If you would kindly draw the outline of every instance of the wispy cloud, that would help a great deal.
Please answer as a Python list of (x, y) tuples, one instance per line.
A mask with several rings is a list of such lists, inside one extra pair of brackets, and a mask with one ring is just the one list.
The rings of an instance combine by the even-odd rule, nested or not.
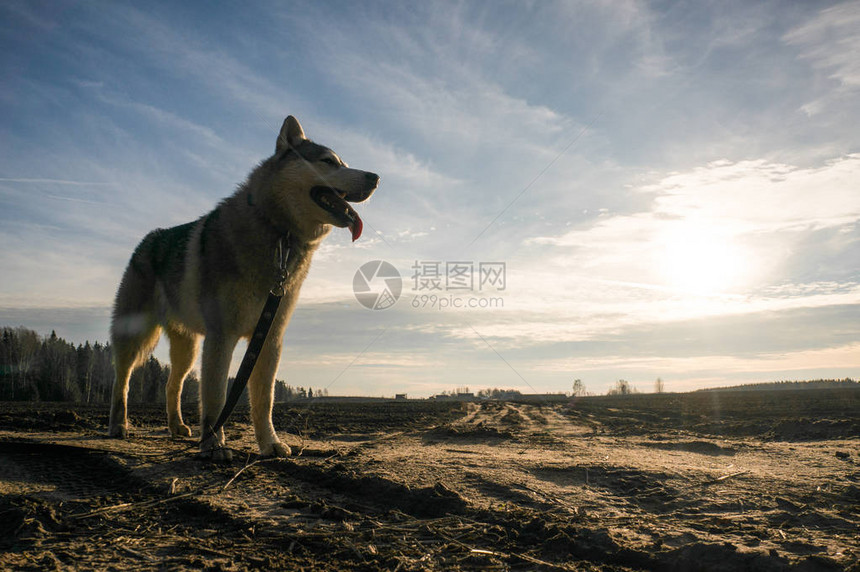
[(642, 191), (656, 193), (654, 212), (658, 216), (690, 218), (732, 226), (739, 232), (754, 232), (792, 230), (837, 226), (860, 220), (860, 196), (852, 182), (860, 179), (860, 153), (828, 161), (825, 165), (814, 168), (802, 168), (760, 160), (739, 162), (717, 161), (687, 173), (671, 174), (655, 184), (644, 187)]
[(212, 147), (223, 147), (226, 142), (210, 128), (202, 126), (182, 117), (149, 104), (145, 104), (128, 99), (123, 99), (115, 95), (100, 92), (98, 96), (101, 101), (110, 105), (125, 107), (138, 112), (148, 120), (152, 120), (161, 124), (168, 129), (182, 131), (196, 140)]
[(50, 184), (74, 186), (82, 186), (86, 187), (101, 186), (111, 186), (112, 183), (88, 181), (79, 181), (58, 179), (36, 178), (0, 178), (0, 182), (30, 184)]
[(813, 66), (826, 72), (844, 88), (855, 90), (860, 88), (860, 62), (856, 56), (860, 49), (860, 5), (852, 0), (822, 10), (814, 17), (804, 24), (786, 33), (782, 38), (789, 44), (799, 46), (802, 50), (801, 57), (810, 61)]
[(822, 9), (805, 21), (783, 35), (782, 42), (797, 50), (798, 59), (808, 65), (806, 85), (813, 86), (812, 90), (804, 90), (805, 100), (800, 102), (799, 109), (808, 118), (822, 124), (827, 130), (826, 138), (822, 137), (822, 145), (835, 149), (856, 151), (852, 138), (845, 133), (845, 122), (856, 106), (857, 91), (860, 86), (860, 64), (856, 55), (860, 48), (860, 6), (856, 2), (849, 1)]

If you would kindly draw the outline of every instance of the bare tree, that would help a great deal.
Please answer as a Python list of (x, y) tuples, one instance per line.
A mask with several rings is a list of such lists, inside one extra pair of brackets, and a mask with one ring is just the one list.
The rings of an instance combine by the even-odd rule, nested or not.
[(614, 388), (609, 390), (608, 395), (628, 395), (632, 393), (629, 382), (620, 378), (616, 383)]

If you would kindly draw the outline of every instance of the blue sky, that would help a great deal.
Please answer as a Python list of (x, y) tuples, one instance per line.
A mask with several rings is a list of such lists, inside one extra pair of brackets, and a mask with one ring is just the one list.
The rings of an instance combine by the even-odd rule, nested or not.
[[(308, 136), (333, 148), (352, 166), (380, 173), (383, 182), (371, 201), (359, 207), (367, 228), (358, 243), (336, 228), (317, 255), (289, 330), (279, 376), (294, 385), (328, 388), (331, 394), (428, 395), (456, 387), (514, 387), (531, 392), (569, 391), (576, 377), (592, 392), (604, 392), (620, 377), (647, 391), (660, 376), (669, 390), (784, 379), (860, 376), (860, 3), (718, 2), (604, 2), (286, 2), (223, 3), (3, 2), (0, 8), (0, 324), (56, 333), (74, 342), (106, 340), (113, 293), (132, 249), (149, 230), (195, 220), (232, 192), (257, 162), (271, 154), (279, 126), (287, 114), (298, 116)], [(371, 311), (353, 296), (353, 275), (370, 260), (388, 260), (403, 276), (403, 295), (391, 309)], [(480, 264), (505, 263), (505, 284), (479, 286)], [(447, 271), (472, 269), (474, 289), (444, 288)], [(415, 288), (434, 266), (441, 270), (441, 291)], [(155, 354), (166, 361), (166, 341)]]

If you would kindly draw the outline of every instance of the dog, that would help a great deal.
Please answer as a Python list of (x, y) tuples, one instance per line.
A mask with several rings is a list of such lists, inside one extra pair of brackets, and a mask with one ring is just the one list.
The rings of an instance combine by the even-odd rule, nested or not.
[[(250, 338), (278, 273), (277, 254), (284, 243), (289, 248), (288, 275), (282, 289), (284, 295), (248, 384), (252, 421), (260, 455), (286, 457), (292, 452), (278, 437), (271, 420), (275, 379), (284, 335), (313, 255), (332, 227), (349, 228), (354, 242), (362, 234), (363, 222), (350, 203), (366, 201), (376, 189), (380, 180), (377, 174), (351, 168), (333, 151), (308, 139), (298, 121), (289, 115), (280, 130), (273, 155), (258, 165), (233, 195), (223, 200), (215, 209), (194, 222), (149, 233), (135, 249), (118, 288), (112, 313), (111, 330), (116, 378), (112, 392), (108, 435), (125, 439), (128, 435), (127, 400), (130, 377), (134, 369), (146, 361), (164, 331), (169, 341), (170, 372), (166, 387), (167, 421), (172, 437), (190, 437), (192, 431), (183, 421), (180, 408), (181, 388), (195, 361), (203, 337), (200, 391), (200, 435), (213, 427), (226, 399), (227, 379), (234, 349), (239, 339)], [(232, 455), (226, 447), (223, 428), (200, 442), (200, 453), (217, 461), (231, 461)]]

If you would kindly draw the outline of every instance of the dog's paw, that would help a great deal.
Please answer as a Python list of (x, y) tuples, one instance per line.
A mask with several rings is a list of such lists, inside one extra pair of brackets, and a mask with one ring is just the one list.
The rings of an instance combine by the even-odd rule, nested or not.
[(216, 462), (228, 462), (232, 461), (232, 453), (223, 440), (223, 438), (219, 439), (214, 436), (213, 435), (201, 442), (198, 458), (209, 460)]
[(289, 446), (279, 441), (260, 447), (261, 456), (266, 457), (270, 457), (283, 458), (291, 456), (291, 450)]
[(212, 453), (212, 460), (215, 462), (222, 462), (224, 463), (231, 462), (233, 458), (232, 451), (225, 447), (220, 447), (213, 450)]
[(110, 426), (108, 432), (109, 437), (114, 438), (124, 439), (128, 438), (128, 425), (116, 425), (114, 426)]
[(192, 434), (191, 428), (184, 424), (180, 424), (176, 426), (172, 426), (169, 428), (171, 436), (179, 438), (182, 437), (190, 437)]
[(227, 463), (231, 462), (233, 458), (231, 450), (223, 446), (213, 448), (203, 449), (197, 454), (197, 458), (218, 463)]

